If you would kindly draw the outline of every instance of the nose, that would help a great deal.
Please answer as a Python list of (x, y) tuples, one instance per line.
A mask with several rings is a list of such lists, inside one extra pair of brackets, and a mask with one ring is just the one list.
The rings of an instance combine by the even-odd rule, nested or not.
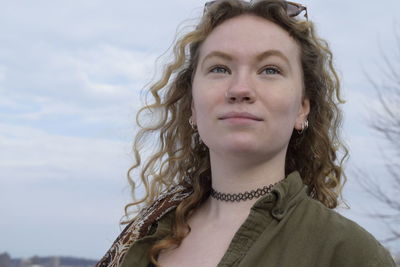
[(255, 94), (253, 84), (251, 80), (250, 74), (246, 74), (242, 73), (237, 75), (232, 80), (226, 92), (225, 93), (225, 98), (228, 103), (252, 103), (254, 102), (256, 97)]

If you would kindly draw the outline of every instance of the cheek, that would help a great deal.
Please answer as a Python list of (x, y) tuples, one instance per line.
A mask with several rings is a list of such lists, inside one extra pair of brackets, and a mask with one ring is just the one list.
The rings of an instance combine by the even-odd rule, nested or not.
[(219, 88), (207, 86), (208, 85), (198, 86), (195, 82), (192, 88), (192, 94), (193, 98), (192, 103), (192, 113), (193, 109), (197, 119), (200, 120), (204, 118), (209, 119), (211, 115), (215, 113), (215, 108), (219, 106), (223, 103), (224, 99), (224, 94)]
[(196, 75), (195, 76), (192, 83), (192, 102), (191, 106), (192, 110), (192, 114), (195, 120), (196, 124), (197, 124), (198, 119), (198, 115), (201, 114), (202, 105), (201, 102), (201, 96), (200, 91), (201, 93), (201, 88), (199, 88)]
[(297, 114), (297, 112), (299, 108), (299, 102), (301, 101), (296, 98), (298, 97), (286, 95), (279, 94), (281, 95), (272, 96), (266, 99), (268, 103), (266, 103), (267, 107), (269, 107), (269, 110), (277, 115), (281, 114), (282, 116), (286, 116), (294, 114)]
[(279, 128), (282, 134), (287, 132), (291, 132), (295, 125), (298, 116), (300, 105), (300, 100), (293, 96), (291, 97), (287, 96), (285, 97), (276, 98), (275, 101), (270, 101), (268, 110), (270, 119), (272, 124)]
[(194, 111), (197, 121), (199, 125), (203, 124), (205, 119), (210, 118), (212, 111), (214, 105), (212, 104), (213, 102), (207, 96), (207, 95), (202, 94), (201, 96), (193, 97), (193, 101)]
[(203, 124), (204, 116), (206, 116), (207, 111), (209, 110), (208, 103), (206, 96), (202, 93), (200, 93), (201, 91), (194, 87), (193, 89), (192, 96), (193, 96), (192, 103), (192, 113), (196, 123), (199, 127)]

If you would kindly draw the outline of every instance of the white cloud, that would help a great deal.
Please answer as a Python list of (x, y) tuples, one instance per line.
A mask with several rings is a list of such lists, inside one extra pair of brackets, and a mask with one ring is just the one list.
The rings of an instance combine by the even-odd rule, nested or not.
[[(70, 137), (61, 136), (49, 134), (41, 130), (28, 127), (0, 124), (0, 129), (1, 147), (0, 164), (2, 171), (2, 179), (11, 182), (20, 179), (29, 183), (43, 179), (62, 179), (68, 177), (68, 179), (113, 179), (118, 172), (121, 176), (127, 167), (129, 160), (129, 143), (101, 139)], [(13, 176), (13, 180), (8, 178)]]
[[(0, 120), (15, 123), (29, 124), (34, 123), (46, 124), (50, 127), (49, 120), (56, 120), (57, 116), (68, 120), (75, 125), (81, 123), (83, 128), (88, 127), (88, 124), (95, 124), (104, 128), (108, 124), (132, 128), (126, 124), (133, 124), (134, 112), (140, 104), (139, 93), (145, 83), (151, 78), (149, 74), (154, 67), (154, 55), (145, 52), (133, 51), (107, 45), (102, 45), (85, 50), (80, 48), (64, 50), (48, 45), (33, 49), (33, 55), (27, 56), (23, 62), (14, 50), (15, 57), (9, 58), (6, 63), (10, 66), (8, 74), (1, 84), (3, 98), (0, 99)], [(57, 131), (68, 132), (68, 123), (55, 125)]]
[[(16, 0), (2, 3), (0, 30), (0, 94), (0, 203), (9, 203), (0, 207), (8, 220), (0, 220), (0, 235), (4, 241), (0, 250), (8, 250), (12, 255), (57, 254), (100, 257), (117, 235), (117, 222), (122, 212), (122, 206), (129, 200), (129, 193), (125, 189), (125, 173), (130, 162), (129, 150), (135, 110), (139, 105), (139, 91), (153, 76), (155, 58), (166, 50), (172, 41), (177, 25), (185, 19), (201, 15), (204, 1), (138, 1), (118, 0), (59, 1), (41, 0), (32, 2)], [(364, 125), (365, 103), (370, 107), (378, 106), (369, 86), (361, 69), (372, 69), (375, 59), (379, 60), (377, 35), (388, 50), (392, 48), (391, 20), (397, 16), (399, 1), (389, 0), (382, 5), (361, 1), (346, 2), (330, 0), (323, 1), (311, 0), (305, 2), (309, 9), (310, 19), (317, 21), (317, 30), (330, 41), (344, 84), (345, 95), (348, 100), (345, 123), (346, 135), (352, 149), (352, 164), (361, 164), (379, 169), (383, 159), (374, 154), (376, 139)], [(356, 184), (352, 182), (346, 193), (352, 203), (364, 203)], [(360, 216), (355, 218), (364, 225), (369, 223), (368, 230), (379, 234), (380, 228)], [(26, 245), (13, 241), (17, 235), (25, 236)]]
[[(6, 67), (2, 65), (0, 65), (0, 84), (3, 84), (1, 83), (5, 80), (6, 74)], [(1, 88), (0, 86), (0, 90), (2, 90)]]
[[(110, 240), (117, 236), (119, 231), (118, 222), (123, 213), (123, 206), (131, 200), (126, 180), (126, 171), (131, 163), (129, 142), (124, 142), (90, 138), (68, 137), (46, 133), (42, 130), (28, 127), (4, 124), (0, 124), (0, 167), (1, 171), (0, 182), (0, 214), (7, 214), (0, 222), (0, 233), (3, 241), (0, 245), (0, 250), (5, 250), (19, 255), (29, 256), (37, 253), (41, 255), (75, 255), (85, 257), (100, 257), (110, 244)], [(76, 248), (77, 239), (82, 244), (89, 240), (97, 244), (85, 250)], [(24, 236), (24, 244), (12, 241), (14, 236)], [(68, 243), (72, 235), (74, 242)], [(48, 247), (50, 243), (60, 245)]]

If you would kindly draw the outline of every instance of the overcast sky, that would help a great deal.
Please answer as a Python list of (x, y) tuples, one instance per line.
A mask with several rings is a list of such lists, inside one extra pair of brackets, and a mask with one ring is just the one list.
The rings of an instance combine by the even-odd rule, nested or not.
[[(67, 255), (97, 259), (104, 254), (120, 231), (119, 222), (130, 196), (125, 174), (132, 161), (131, 151), (135, 111), (140, 105), (140, 90), (151, 80), (156, 69), (162, 67), (163, 59), (155, 66), (155, 59), (167, 50), (173, 40), (178, 25), (186, 19), (195, 19), (202, 14), (204, 1), (182, 0), (157, 1), (53, 0), (24, 1), (20, 0), (0, 0), (0, 219), (0, 252), (7, 251), (14, 257), (28, 257), (34, 255)], [(396, 51), (394, 33), (400, 22), (396, 17), (400, 9), (400, 0), (371, 1), (311, 0), (302, 2), (308, 6), (310, 19), (315, 22), (320, 36), (328, 40), (334, 53), (335, 63), (343, 82), (343, 90), (346, 99), (344, 137), (350, 148), (351, 158), (346, 167), (349, 171), (356, 166), (368, 170), (383, 186), (389, 184), (384, 168), (384, 160), (378, 150), (386, 145), (367, 126), (370, 107), (377, 107), (376, 97), (366, 77), (366, 73), (378, 82), (382, 80), (382, 50), (391, 57)], [(387, 235), (384, 225), (361, 214), (376, 206), (358, 186), (350, 171), (344, 196), (352, 210), (337, 210), (360, 224), (380, 240)], [(400, 245), (389, 248), (400, 251)], [(191, 20), (184, 25), (194, 24)]]

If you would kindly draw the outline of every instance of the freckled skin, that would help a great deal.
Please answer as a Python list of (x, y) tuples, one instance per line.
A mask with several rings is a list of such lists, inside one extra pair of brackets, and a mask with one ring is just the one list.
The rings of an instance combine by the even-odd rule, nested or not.
[[(288, 143), (294, 129), (301, 129), (301, 125), (309, 111), (309, 101), (303, 97), (303, 81), (300, 60), (300, 49), (295, 41), (290, 37), (288, 33), (272, 22), (254, 16), (244, 15), (226, 21), (213, 30), (201, 46), (199, 60), (192, 87), (193, 94), (192, 113), (202, 139), (209, 148), (211, 157), (215, 154), (220, 156), (227, 155), (239, 155), (249, 159), (254, 159), (266, 161), (276, 157), (284, 161)], [(231, 111), (242, 112), (248, 112), (259, 117), (261, 121), (233, 119), (229, 120), (220, 120), (221, 116)], [(281, 55), (272, 54), (261, 59), (257, 57), (266, 51), (279, 51)], [(216, 51), (221, 52), (224, 56), (206, 56)]]
[[(212, 31), (200, 48), (199, 62), (197, 66), (192, 87), (193, 94), (192, 115), (203, 141), (210, 149), (211, 176), (212, 188), (221, 192), (243, 192), (277, 182), (284, 177), (285, 154), (289, 140), (294, 128), (300, 128), (309, 111), (309, 101), (302, 98), (302, 73), (299, 57), (299, 48), (293, 39), (283, 30), (274, 24), (263, 19), (247, 15), (233, 18), (224, 22)], [(245, 220), (257, 199), (234, 203), (219, 201), (210, 197), (194, 210), (188, 221), (191, 231), (178, 248), (160, 254), (159, 263), (163, 266), (216, 266), (223, 256), (236, 232)], [(229, 112), (243, 112), (233, 114)]]

